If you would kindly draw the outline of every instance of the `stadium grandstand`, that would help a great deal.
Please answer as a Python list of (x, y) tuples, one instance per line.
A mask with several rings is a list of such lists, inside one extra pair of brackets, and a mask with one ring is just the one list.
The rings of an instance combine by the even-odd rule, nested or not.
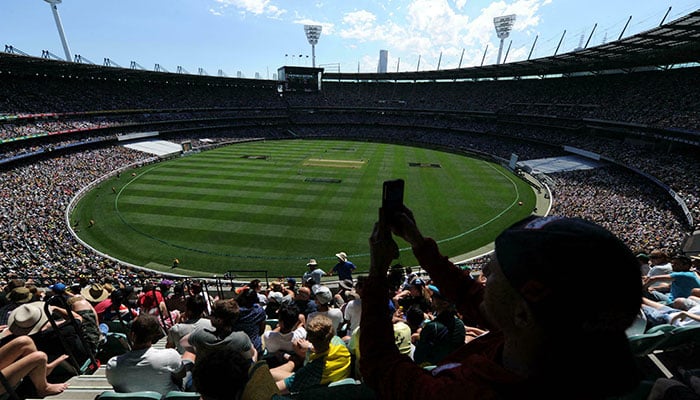
[[(481, 154), (506, 166), (514, 153), (518, 155), (516, 172), (527, 174), (547, 188), (551, 214), (586, 218), (608, 228), (639, 254), (663, 248), (667, 253), (700, 256), (700, 95), (700, 10), (646, 31), (606, 44), (544, 58), (480, 67), (396, 73), (324, 73), (320, 92), (280, 92), (277, 81), (183, 74), (72, 62), (22, 55), (7, 46), (0, 56), (0, 278), (3, 289), (14, 279), (21, 279), (43, 290), (57, 281), (142, 287), (149, 281), (167, 279), (189, 282), (192, 278), (129, 264), (92, 249), (76, 237), (68, 221), (68, 208), (77, 193), (97, 180), (126, 169), (181, 156), (183, 142), (199, 152), (242, 141), (299, 138), (324, 138), (401, 143), (467, 154)], [(83, 378), (79, 385), (54, 398), (92, 398), (99, 392), (112, 389), (104, 380)], [(669, 376), (677, 374), (673, 369), (678, 358), (649, 357), (650, 351), (639, 356)], [(473, 253), (475, 269), (489, 256)], [(219, 281), (209, 281), (212, 288), (225, 297)], [(338, 279), (325, 281), (338, 288)], [(697, 362), (682, 366), (697, 369)], [(592, 259), (591, 274), (598, 272)]]

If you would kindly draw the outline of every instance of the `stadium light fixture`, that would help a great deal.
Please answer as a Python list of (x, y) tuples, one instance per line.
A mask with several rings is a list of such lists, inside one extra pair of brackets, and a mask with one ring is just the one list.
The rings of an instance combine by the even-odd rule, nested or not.
[(500, 40), (500, 44), (498, 53), (497, 64), (501, 64), (501, 57), (503, 46), (504, 41), (509, 35), (514, 23), (516, 18), (515, 14), (510, 15), (494, 17), (494, 24), (497, 34), (497, 36)]
[(317, 44), (321, 34), (322, 29), (322, 25), (304, 25), (304, 29), (307, 39), (309, 43), (312, 47), (312, 67), (316, 68), (315, 67), (315, 45)]
[(54, 18), (63, 47), (66, 59), (68, 62), (72, 61), (71, 53), (68, 45), (62, 25), (60, 17), (58, 12), (57, 5), (63, 1), (61, 0), (43, 0), (49, 4), (53, 13)]

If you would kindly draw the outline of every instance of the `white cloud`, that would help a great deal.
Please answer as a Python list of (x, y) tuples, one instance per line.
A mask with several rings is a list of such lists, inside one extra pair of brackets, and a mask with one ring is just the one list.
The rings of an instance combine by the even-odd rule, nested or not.
[(343, 23), (354, 25), (362, 25), (373, 24), (377, 19), (376, 15), (372, 13), (365, 10), (358, 11), (352, 12), (346, 14), (343, 18)]
[(269, 0), (214, 0), (221, 5), (221, 9), (220, 13), (228, 7), (230, 6), (235, 8), (243, 15), (250, 13), (256, 15), (264, 15), (269, 17), (278, 18), (287, 11), (275, 5)]
[(339, 34), (341, 38), (356, 40), (362, 42), (382, 39), (385, 37), (384, 28), (380, 25), (375, 23), (377, 19), (376, 15), (365, 10), (361, 10), (348, 13), (343, 16), (342, 23), (345, 28), (340, 30)]
[[(508, 1), (502, 0), (490, 3), (475, 16), (470, 16), (461, 11), (466, 6), (466, 0), (410, 0), (399, 6), (391, 7), (385, 13), (377, 14), (367, 10), (356, 10), (344, 14), (338, 26), (338, 36), (345, 40), (347, 46), (353, 45), (361, 48), (364, 43), (373, 43), (390, 51), (394, 56), (403, 58), (401, 70), (414, 70), (419, 56), (421, 56), (420, 69), (436, 68), (441, 52), (442, 56), (441, 69), (456, 68), (464, 48), (463, 67), (480, 64), (488, 44), (488, 50), (484, 64), (489, 64), (495, 61), (498, 44), (493, 23), (493, 17), (515, 13), (516, 19), (513, 32), (519, 32), (521, 36), (530, 35), (540, 22), (539, 10), (553, 0), (518, 0)], [(509, 60), (524, 59), (529, 49), (521, 44), (514, 44), (508, 56)], [(363, 60), (360, 64), (369, 66), (372, 62)], [(370, 60), (376, 60), (377, 55), (370, 54)]]

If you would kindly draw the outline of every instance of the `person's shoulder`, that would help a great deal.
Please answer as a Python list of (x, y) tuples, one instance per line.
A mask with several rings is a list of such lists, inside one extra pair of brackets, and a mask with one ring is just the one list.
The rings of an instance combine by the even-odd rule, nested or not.
[(447, 330), (447, 328), (442, 322), (435, 320), (433, 320), (426, 323), (421, 331), (421, 337), (424, 333), (427, 334), (431, 334), (435, 333), (436, 334), (441, 331), (446, 330)]
[(275, 338), (275, 337), (279, 336), (280, 333), (276, 331), (268, 330), (263, 333), (262, 337), (265, 339)]
[(343, 317), (343, 310), (342, 312), (340, 308), (329, 308), (328, 313), (330, 315), (334, 314), (337, 316)]
[(158, 357), (169, 358), (175, 358), (180, 359), (180, 355), (176, 349), (172, 348), (158, 348), (150, 347), (147, 353), (150, 355), (153, 355)]
[(293, 331), (292, 332), (295, 338), (306, 338), (307, 332), (305, 328), (306, 327), (300, 326), (298, 328)]
[(251, 342), (250, 337), (243, 331), (234, 331), (229, 334), (229, 335), (224, 339), (228, 341), (245, 342)]
[(210, 328), (203, 326), (197, 326), (190, 334), (189, 339), (190, 343), (201, 341), (210, 341), (215, 337), (215, 333)]
[(118, 364), (118, 358), (121, 356), (114, 356), (110, 358), (105, 365), (107, 371), (108, 370), (115, 368)]

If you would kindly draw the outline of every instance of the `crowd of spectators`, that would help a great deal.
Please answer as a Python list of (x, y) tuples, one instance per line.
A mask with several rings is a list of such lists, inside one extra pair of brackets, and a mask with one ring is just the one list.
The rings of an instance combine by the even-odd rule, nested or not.
[[(120, 167), (147, 159), (145, 155), (117, 146), (76, 153), (21, 166), (4, 172), (2, 213), (10, 222), (3, 224), (2, 246), (5, 272), (19, 272), (34, 276), (55, 276), (78, 270), (87, 274), (102, 271), (108, 266), (119, 270), (119, 265), (92, 254), (81, 247), (70, 235), (64, 225), (64, 209), (73, 194), (88, 183)], [(584, 215), (601, 223), (626, 240), (631, 247), (645, 249), (667, 239), (667, 247), (678, 249), (687, 230), (669, 197), (644, 180), (620, 168), (611, 168), (551, 175), (554, 180), (554, 211), (565, 215)], [(368, 126), (343, 123), (327, 125), (298, 125), (293, 128), (295, 134), (306, 137), (341, 137), (414, 143), (482, 153), (507, 159), (513, 152), (526, 159), (549, 157), (564, 154), (559, 149), (512, 139), (506, 136), (496, 141), (492, 136), (467, 132), (448, 133), (444, 129), (400, 126)], [(230, 132), (223, 131), (209, 136), (215, 141), (232, 140)], [(277, 133), (261, 129), (258, 137), (276, 137)], [(187, 140), (186, 135), (171, 138), (176, 141)]]
[[(697, 111), (692, 96), (683, 95), (698, 77), (693, 69), (597, 77), (516, 81), (385, 83), (325, 83), (324, 93), (280, 96), (270, 87), (198, 86), (160, 83), (88, 81), (74, 78), (57, 79), (39, 78), (3, 79), (2, 92), (13, 93), (0, 103), (0, 115), (22, 117), (7, 120), (0, 127), (1, 137), (77, 129), (83, 133), (53, 136), (45, 142), (17, 141), (0, 145), (2, 158), (107, 139), (113, 140), (115, 133), (91, 134), (92, 129), (111, 126), (133, 126), (135, 130), (148, 130), (150, 123), (173, 122), (171, 128), (185, 129), (216, 126), (239, 117), (249, 120), (200, 133), (174, 134), (164, 137), (176, 141), (211, 137), (214, 143), (252, 138), (309, 137), (333, 137), (418, 144), (474, 153), (506, 161), (514, 152), (522, 160), (564, 155), (562, 145), (570, 145), (594, 152), (650, 174), (669, 186), (686, 202), (696, 222), (700, 220), (700, 188), (693, 174), (698, 156), (675, 147), (582, 133), (580, 121), (557, 127), (515, 123), (513, 113), (550, 114), (568, 118), (589, 117), (616, 121), (650, 123), (665, 127), (695, 127), (670, 123), (671, 119), (690, 121)], [(56, 276), (78, 271), (87, 275), (110, 269), (120, 274), (125, 267), (90, 253), (75, 242), (64, 226), (64, 209), (73, 194), (89, 182), (120, 167), (147, 159), (144, 155), (110, 143), (101, 149), (76, 150), (53, 159), (46, 153), (38, 161), (3, 170), (1, 212), (6, 222), (2, 228), (2, 272), (39, 276)], [(553, 175), (554, 212), (569, 215), (584, 215), (603, 224), (638, 249), (661, 245), (677, 250), (688, 230), (669, 196), (649, 183), (617, 167), (584, 172), (575, 172)], [(480, 117), (413, 111), (417, 110), (470, 110), (485, 113)], [(63, 114), (98, 111), (90, 116)], [(63, 93), (77, 92), (85, 95), (68, 98)], [(51, 118), (39, 117), (38, 113), (53, 113)], [(114, 110), (141, 110), (137, 112), (108, 112)], [(615, 101), (622, 94), (629, 102)], [(338, 106), (359, 108), (339, 111)], [(505, 122), (495, 116), (510, 115)], [(308, 112), (314, 106), (328, 107)]]

